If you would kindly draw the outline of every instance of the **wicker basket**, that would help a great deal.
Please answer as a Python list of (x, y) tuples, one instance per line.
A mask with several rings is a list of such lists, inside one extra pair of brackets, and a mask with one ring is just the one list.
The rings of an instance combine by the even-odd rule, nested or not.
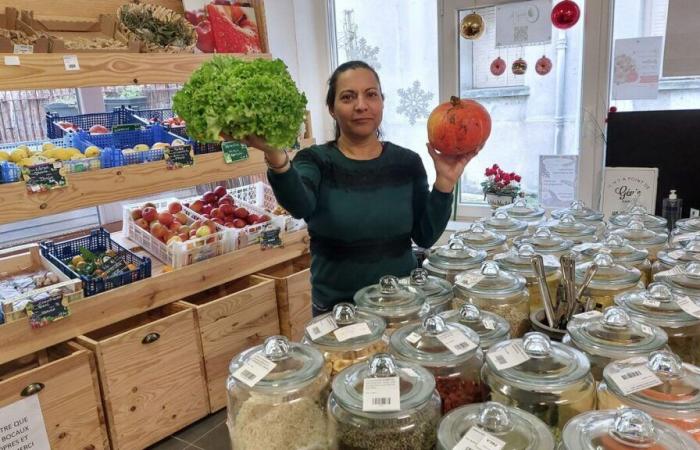
[[(141, 4), (135, 3), (122, 5), (118, 10), (119, 30), (128, 37), (132, 37), (142, 42), (142, 52), (167, 53), (193, 53), (197, 40), (197, 34), (195, 28), (181, 15), (172, 10), (158, 5), (150, 4)], [(162, 23), (181, 22), (185, 29), (190, 42), (187, 46), (181, 47), (173, 45), (163, 46), (149, 40), (140, 33), (135, 33), (124, 25), (123, 15), (131, 13), (145, 12), (150, 11), (153, 17), (158, 21)]]

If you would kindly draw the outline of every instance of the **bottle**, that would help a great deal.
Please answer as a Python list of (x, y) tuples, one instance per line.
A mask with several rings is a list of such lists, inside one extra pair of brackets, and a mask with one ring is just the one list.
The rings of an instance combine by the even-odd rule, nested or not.
[(671, 190), (668, 198), (664, 198), (662, 202), (662, 216), (667, 219), (668, 223), (669, 230), (673, 230), (675, 226), (675, 222), (682, 217), (682, 199), (678, 198), (675, 190)]

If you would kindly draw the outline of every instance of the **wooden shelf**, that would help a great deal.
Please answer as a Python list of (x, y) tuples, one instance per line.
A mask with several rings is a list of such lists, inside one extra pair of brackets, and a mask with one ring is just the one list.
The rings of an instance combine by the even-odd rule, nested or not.
[(26, 319), (0, 325), (0, 365), (4, 363), (39, 350), (172, 302), (221, 284), (259, 271), (266, 268), (308, 253), (308, 236), (306, 230), (283, 235), (284, 247), (262, 251), (259, 247), (253, 246), (191, 265), (175, 271), (166, 273), (81, 300), (71, 305), (71, 317), (55, 322), (44, 328), (31, 329)]

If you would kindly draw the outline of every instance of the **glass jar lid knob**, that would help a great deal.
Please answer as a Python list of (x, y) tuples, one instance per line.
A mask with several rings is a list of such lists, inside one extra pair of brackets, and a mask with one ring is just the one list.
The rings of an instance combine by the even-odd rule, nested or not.
[(270, 360), (274, 362), (280, 361), (289, 357), (289, 341), (287, 337), (279, 335), (268, 337), (264, 342), (264, 355)]
[(678, 378), (682, 376), (683, 370), (683, 363), (679, 356), (667, 350), (659, 350), (651, 353), (647, 366), (658, 375), (660, 375), (665, 378)]
[(627, 226), (628, 229), (632, 231), (641, 231), (645, 230), (645, 227), (643, 222), (641, 219), (641, 217), (633, 216), (628, 225)]
[(610, 429), (610, 435), (617, 441), (629, 446), (636, 447), (645, 447), (656, 442), (656, 434), (652, 418), (647, 414), (639, 410), (626, 408), (619, 411), (615, 418), (612, 431)]
[(464, 244), (461, 239), (455, 238), (449, 240), (448, 245), (448, 249), (450, 250), (454, 250), (459, 251), (464, 249), (465, 248)]
[(602, 321), (605, 326), (617, 328), (625, 328), (629, 327), (630, 323), (630, 317), (621, 307), (613, 306), (605, 309)]
[(443, 318), (436, 314), (431, 314), (424, 319), (422, 323), (422, 330), (424, 334), (435, 336), (447, 331), (447, 327)]
[(614, 260), (609, 249), (604, 247), (604, 248), (599, 249), (598, 253), (594, 256), (594, 263), (597, 264), (598, 268), (608, 267), (612, 267), (615, 265)]
[(524, 335), (523, 340), (523, 347), (525, 351), (529, 356), (537, 358), (538, 357), (545, 357), (550, 355), (552, 350), (552, 346), (550, 338), (545, 334), (538, 332), (529, 332)]
[(550, 229), (546, 227), (538, 227), (534, 233), (534, 237), (544, 239), (548, 239), (552, 237), (552, 234)]
[(585, 208), (585, 204), (584, 202), (579, 200), (574, 200), (570, 205), (570, 209), (573, 211), (580, 212), (584, 210)]
[(576, 220), (573, 215), (569, 214), (566, 214), (562, 216), (560, 220), (560, 224), (567, 226), (571, 226), (575, 224)]
[(421, 268), (415, 268), (410, 274), (411, 284), (421, 286), (425, 285), (428, 281), (428, 273), (425, 269)]
[(392, 275), (382, 276), (379, 281), (380, 289), (381, 293), (386, 295), (389, 294), (394, 294), (398, 292), (400, 288), (400, 283), (398, 278)]
[(398, 369), (392, 355), (387, 353), (377, 353), (368, 361), (369, 367), (369, 376), (373, 378), (393, 377), (398, 375)]
[(643, 215), (647, 214), (647, 211), (645, 207), (641, 205), (636, 205), (631, 208), (630, 211), (631, 214)]
[(626, 243), (624, 238), (620, 236), (615, 234), (610, 234), (605, 240), (605, 246), (608, 247), (623, 247)]
[(498, 221), (505, 221), (509, 218), (507, 213), (504, 211), (497, 211), (494, 215), (494, 219)]
[(333, 309), (333, 317), (336, 323), (340, 325), (345, 325), (354, 323), (356, 319), (356, 309), (354, 305), (346, 302), (342, 302), (335, 305)]
[(471, 233), (480, 234), (484, 233), (485, 231), (484, 225), (478, 222), (474, 222), (470, 227), (470, 231)]
[(686, 275), (690, 278), (700, 278), (700, 263), (693, 262), (686, 265), (684, 271)]
[(518, 197), (513, 204), (513, 208), (527, 208), (527, 202), (525, 198), (522, 197)]
[(499, 276), (500, 270), (497, 263), (493, 261), (488, 261), (483, 263), (480, 271), (483, 276), (490, 278), (494, 278)]
[(513, 426), (511, 420), (510, 414), (504, 406), (495, 402), (486, 402), (480, 409), (478, 419), (478, 425), (489, 433), (495, 433), (499, 434), (510, 431)]
[(660, 283), (652, 283), (648, 288), (646, 296), (654, 300), (658, 301), (662, 303), (669, 303), (672, 299), (672, 293), (668, 286)]
[(480, 322), (482, 316), (481, 312), (478, 307), (470, 303), (466, 303), (461, 306), (459, 311), (460, 317), (462, 321), (471, 322)]
[(523, 244), (518, 248), (517, 252), (518, 256), (529, 261), (531, 257), (535, 255), (535, 251), (533, 246), (529, 244)]

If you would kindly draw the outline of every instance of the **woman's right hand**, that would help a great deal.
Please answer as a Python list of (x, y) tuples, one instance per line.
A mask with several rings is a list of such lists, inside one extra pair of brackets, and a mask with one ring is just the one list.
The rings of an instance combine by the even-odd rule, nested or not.
[[(240, 140), (250, 148), (254, 148), (264, 152), (265, 154), (265, 158), (270, 166), (279, 167), (285, 165), (286, 166), (274, 171), (278, 172), (286, 171), (287, 167), (285, 164), (288, 158), (285, 152), (269, 145), (263, 137), (255, 135), (249, 135)], [(233, 141), (238, 140), (222, 132), (220, 135), (225, 141)]]

